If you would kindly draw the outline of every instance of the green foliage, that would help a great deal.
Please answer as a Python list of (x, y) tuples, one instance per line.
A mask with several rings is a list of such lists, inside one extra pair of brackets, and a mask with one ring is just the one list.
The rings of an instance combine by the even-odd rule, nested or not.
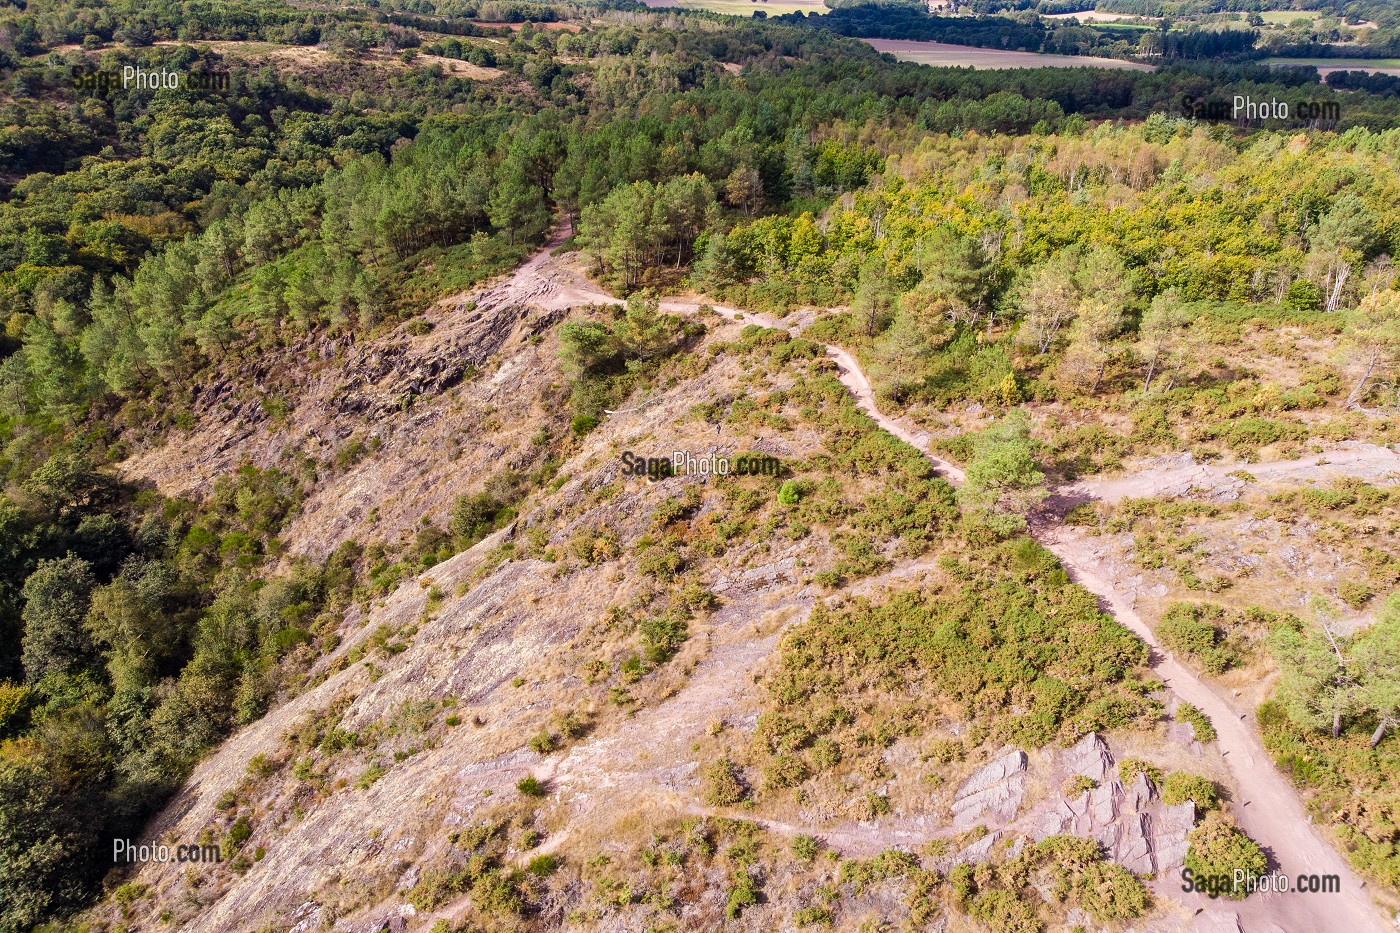
[(958, 492), (959, 501), (969, 510), (1012, 520), (1016, 527), (1023, 522), (1021, 516), (1044, 497), (1045, 491), (1041, 485), (1045, 475), (1036, 468), (1029, 433), (1029, 422), (1018, 409), (1002, 419), (975, 439), (965, 468), (966, 480)]
[(1180, 702), (1177, 708), (1176, 716), (1180, 721), (1188, 723), (1192, 726), (1196, 740), (1204, 744), (1214, 741), (1217, 735), (1212, 722), (1206, 714), (1191, 704)]
[(716, 759), (703, 768), (701, 774), (704, 787), (703, 798), (708, 806), (729, 806), (744, 800), (748, 791), (740, 779), (737, 768), (733, 762), (727, 759)]
[(560, 858), (552, 854), (542, 854), (531, 858), (527, 866), (527, 872), (539, 878), (544, 878), (554, 873), (560, 866)]
[(1155, 784), (1159, 785), (1163, 782), (1164, 773), (1158, 766), (1141, 759), (1128, 757), (1120, 760), (1118, 764), (1119, 779), (1125, 785), (1133, 782), (1139, 774), (1143, 774)]
[(1224, 609), (1206, 604), (1177, 602), (1168, 605), (1155, 631), (1168, 649), (1198, 664), (1209, 673), (1219, 674), (1239, 664), (1239, 654), (1230, 646), (1224, 633), (1216, 627), (1216, 623), (1224, 619)]
[(1219, 806), (1219, 795), (1216, 786), (1207, 778), (1183, 772), (1171, 772), (1164, 779), (1161, 786), (1162, 801), (1169, 805), (1176, 805), (1189, 800), (1195, 804), (1197, 811), (1201, 813), (1215, 809)]
[(533, 775), (528, 775), (517, 783), (516, 788), (523, 796), (534, 798), (541, 798), (547, 795), (549, 791), (547, 784)]
[(639, 630), (643, 640), (647, 661), (655, 666), (664, 663), (672, 658), (684, 643), (688, 635), (688, 627), (685, 619), (677, 615), (665, 615), (644, 619), (639, 626)]
[(759, 888), (756, 880), (751, 873), (745, 870), (739, 870), (734, 872), (731, 886), (726, 899), (725, 912), (726, 917), (731, 920), (738, 919), (742, 914), (745, 908), (757, 904), (759, 899)]
[(586, 434), (601, 418), (605, 408), (617, 407), (626, 395), (651, 379), (663, 361), (691, 344), (703, 331), (703, 324), (673, 315), (661, 314), (655, 302), (633, 298), (611, 321), (592, 320), (567, 322), (559, 328), (561, 362), (572, 375), (571, 398), (575, 415), (573, 429), (576, 434)]
[(884, 881), (904, 877), (919, 868), (918, 859), (909, 853), (891, 849), (882, 852), (868, 860), (847, 860), (842, 862), (838, 877), (841, 884), (851, 884), (854, 892), (859, 894), (868, 886)]
[[(1197, 878), (1221, 877), (1234, 878), (1236, 871), (1243, 871), (1246, 878), (1262, 876), (1267, 870), (1268, 862), (1263, 850), (1220, 812), (1210, 813), (1188, 836), (1189, 847), (1185, 860), (1185, 867), (1193, 871)], [(1242, 899), (1248, 894), (1243, 886), (1232, 885), (1229, 890), (1222, 892), (1227, 898)]]
[(800, 862), (809, 863), (815, 859), (820, 850), (820, 844), (815, 837), (805, 834), (799, 834), (793, 837), (791, 844), (791, 850), (794, 857)]
[[(1003, 739), (1043, 744), (1061, 733), (1080, 735), (1080, 726), (1123, 716), (1108, 710), (1119, 703), (1130, 718), (1142, 702), (1121, 687), (1124, 676), (1146, 656), (1140, 642), (1100, 614), (1092, 596), (1078, 587), (1045, 578), (1033, 589), (988, 569), (970, 580), (923, 591), (897, 592), (878, 605), (860, 597), (834, 612), (819, 603), (807, 623), (791, 630), (781, 644), (778, 668), (768, 680), (769, 694), (784, 713), (807, 726), (808, 734), (822, 735), (834, 727), (811, 713), (826, 703), (860, 697), (895, 682), (910, 692), (929, 691), (954, 703)], [(1010, 693), (1022, 697), (1020, 715), (1010, 715), (1004, 704), (993, 699)]]
[(800, 500), (801, 495), (799, 486), (797, 482), (792, 480), (787, 480), (781, 486), (778, 493), (778, 503), (785, 506), (796, 506)]

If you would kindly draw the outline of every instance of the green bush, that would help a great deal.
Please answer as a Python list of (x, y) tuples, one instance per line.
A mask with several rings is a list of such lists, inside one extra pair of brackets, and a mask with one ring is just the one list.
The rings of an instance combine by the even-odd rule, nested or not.
[(1155, 785), (1161, 785), (1163, 778), (1163, 772), (1158, 766), (1141, 759), (1129, 757), (1120, 760), (1118, 769), (1120, 781), (1124, 784), (1129, 784), (1135, 780), (1138, 774), (1145, 774)]
[(795, 911), (793, 915), (794, 923), (800, 927), (819, 925), (832, 925), (833, 917), (830, 911), (817, 905), (810, 905)]
[(1214, 741), (1217, 735), (1213, 724), (1207, 715), (1196, 707), (1188, 703), (1182, 702), (1177, 706), (1176, 715), (1177, 719), (1183, 722), (1189, 723), (1192, 727), (1196, 740), (1204, 744)]
[(517, 783), (517, 790), (524, 796), (535, 798), (541, 798), (547, 795), (548, 791), (547, 785), (533, 775), (528, 775)]
[(559, 866), (559, 858), (552, 854), (542, 854), (534, 857), (527, 863), (527, 871), (536, 877), (544, 878), (556, 871)]
[(779, 504), (786, 506), (793, 506), (798, 504), (801, 497), (799, 484), (793, 480), (787, 480), (780, 487), (777, 498)]
[(803, 862), (810, 862), (814, 860), (820, 849), (820, 845), (817, 839), (813, 836), (805, 834), (797, 834), (791, 842), (791, 850), (795, 858)]
[(994, 889), (978, 894), (972, 901), (969, 912), (973, 917), (986, 923), (998, 933), (1041, 933), (1042, 926), (1034, 906), (1014, 893), (1003, 889)]
[[(1189, 847), (1185, 860), (1185, 867), (1191, 870), (1197, 878), (1223, 877), (1233, 879), (1237, 870), (1243, 871), (1246, 878), (1262, 876), (1267, 870), (1268, 864), (1266, 855), (1260, 847), (1221, 813), (1213, 812), (1195, 829), (1188, 836)], [(1246, 889), (1234, 887), (1233, 883), (1223, 894), (1234, 899), (1243, 899), (1248, 893)]]
[(712, 762), (704, 768), (701, 775), (704, 788), (703, 795), (705, 803), (711, 806), (728, 806), (739, 802), (745, 798), (747, 791), (739, 776), (736, 766), (729, 759), (721, 758)]
[(1199, 814), (1218, 808), (1219, 803), (1217, 787), (1209, 779), (1184, 772), (1171, 772), (1166, 777), (1161, 786), (1162, 801), (1169, 805), (1178, 805), (1189, 800), (1196, 805)]
[(758, 904), (758, 886), (756, 881), (750, 873), (744, 870), (737, 870), (733, 876), (733, 883), (727, 898), (725, 911), (726, 917), (732, 920), (739, 918), (745, 908)]
[(1217, 607), (1194, 603), (1177, 602), (1169, 604), (1155, 632), (1166, 647), (1173, 652), (1193, 661), (1209, 673), (1219, 674), (1239, 664), (1239, 656), (1226, 642), (1224, 635), (1210, 620), (1223, 618), (1223, 612)]
[(763, 770), (764, 787), (774, 789), (793, 787), (805, 781), (809, 775), (807, 768), (800, 758), (793, 755), (780, 755), (773, 758)]
[(645, 619), (639, 626), (644, 643), (647, 661), (654, 665), (662, 664), (674, 656), (688, 637), (687, 621), (676, 614)]

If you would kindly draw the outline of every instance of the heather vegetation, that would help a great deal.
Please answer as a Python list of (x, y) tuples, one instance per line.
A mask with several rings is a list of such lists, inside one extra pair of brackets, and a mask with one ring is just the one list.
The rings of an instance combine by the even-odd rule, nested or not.
[[(1024, 532), (1049, 483), (1186, 447), (1199, 458), (1287, 456), (1348, 437), (1393, 442), (1400, 344), (1393, 88), (1357, 84), (1338, 133), (1237, 132), (1169, 115), (1184, 92), (1256, 88), (1337, 96), (1306, 75), (1186, 59), (1246, 52), (1247, 30), (1189, 29), (1123, 36), (1077, 27), (881, 11), (894, 29), (1076, 52), (1160, 52), (1169, 65), (1154, 73), (958, 72), (900, 65), (834, 33), (864, 31), (870, 8), (839, 9), (822, 24), (641, 13), (630, 5), (467, 0), (316, 9), (264, 0), (220, 4), (36, 0), (0, 11), (0, 715), (0, 931), (27, 929), (90, 904), (109, 868), (104, 841), (135, 837), (211, 746), (304, 689), (363, 662), (372, 684), (449, 598), (429, 582), (418, 620), (374, 629), (337, 655), (346, 609), (370, 607), (415, 575), (501, 532), (454, 599), (513, 559), (555, 576), (625, 574), (628, 596), (579, 625), (568, 674), (595, 707), (541, 708), (517, 741), (542, 757), (673, 695), (701, 658), (721, 598), (710, 581), (769, 555), (816, 601), (810, 617), (782, 634), (753, 734), (718, 727), (698, 792), (712, 808), (766, 807), (841, 776), (858, 820), (891, 813), (883, 752), (903, 741), (943, 766), (1003, 742), (1035, 748), (1161, 720), (1161, 685), (1145, 674), (1146, 650)], [(380, 443), (357, 435), (331, 454), (293, 441), (277, 463), (248, 463), (181, 499), (121, 480), (124, 458), (189, 430), (215, 389), (256, 387), (256, 413), (216, 395), (228, 416), (283, 426), (299, 400), (263, 391), (275, 367), (330, 360), (390, 333), (431, 334), (423, 309), (515, 266), (555, 231), (626, 304), (575, 312), (557, 326), (561, 374), (541, 402), (565, 410), (530, 447), (397, 542), (333, 540), (317, 561), (289, 551), (281, 536), (326, 476), (350, 471)], [(578, 923), (635, 906), (666, 926), (713, 887), (715, 923), (749, 918), (768, 904), (778, 861), (800, 863), (798, 926), (836, 924), (843, 893), (895, 890), (914, 924), (951, 909), (999, 929), (1033, 929), (1073, 908), (1105, 924), (1148, 911), (1146, 889), (1090, 843), (1061, 837), (942, 874), (907, 852), (841, 861), (806, 835), (780, 847), (754, 824), (708, 817), (664, 827), (627, 858), (535, 852), (555, 784), (529, 776), (507, 782), (510, 802), (459, 829), (448, 853), (401, 889), (421, 912), (463, 902), (484, 926), (545, 916), (572, 883)], [(1395, 495), (1379, 487), (1341, 483), (1235, 507), (1136, 500), (1077, 517), (1097, 533), (1134, 532), (1143, 569), (1170, 568), (1189, 590), (1224, 591), (1235, 579), (1206, 571), (1198, 524), (1254, 508), (1280, 519), (1313, 518), (1365, 576), (1338, 586), (1337, 599), (1378, 619), (1368, 630), (1342, 633), (1326, 606), (1297, 618), (1191, 602), (1170, 605), (1157, 634), (1190, 665), (1217, 676), (1271, 657), (1283, 676), (1259, 718), (1267, 742), (1368, 874), (1396, 886), (1396, 614)], [(341, 793), (375, 794), (404, 762), (469, 720), (444, 699), (407, 699), (379, 724), (344, 726), (349, 696), (297, 721), (274, 757), (258, 754), (208, 830), (236, 877), (262, 859), (278, 780), (307, 807)], [(596, 459), (561, 475), (612, 410), (728, 365), (743, 391), (693, 406), (688, 425), (791, 446), (777, 476), (734, 476), (633, 499)], [(847, 345), (874, 377), (879, 405), (929, 427), (968, 476), (958, 491), (857, 408), (816, 339)], [(654, 291), (690, 287), (758, 311), (820, 308), (804, 339), (754, 325), (721, 342), (697, 318), (661, 313)], [(1215, 816), (1193, 838), (1193, 863), (1208, 871), (1257, 862), (1250, 842)], [(226, 88), (141, 90), (72, 79), (134, 66), (229, 79)], [(1215, 785), (1177, 772), (1162, 776), (1164, 797), (1217, 809)], [(922, 557), (925, 579), (858, 597), (846, 590)], [(1211, 720), (1185, 705), (1175, 714), (1208, 744)]]

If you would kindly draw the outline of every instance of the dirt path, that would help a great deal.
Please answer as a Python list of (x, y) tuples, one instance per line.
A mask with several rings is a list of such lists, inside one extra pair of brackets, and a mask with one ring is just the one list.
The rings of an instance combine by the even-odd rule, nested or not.
[[(1247, 918), (1286, 920), (1288, 931), (1380, 931), (1387, 927), (1349, 864), (1312, 825), (1295, 790), (1273, 764), (1254, 727), (1211, 688), (1164, 651), (1150, 628), (1111, 585), (1092, 572), (1093, 556), (1058, 525), (1033, 529), (1036, 539), (1060, 559), (1071, 579), (1099, 597), (1104, 610), (1150, 646), (1150, 664), (1179, 698), (1206, 712), (1216, 726), (1219, 747), (1226, 757), (1239, 794), (1233, 810), (1241, 827), (1269, 853), (1274, 869), (1294, 878), (1306, 874), (1335, 874), (1341, 878), (1341, 894), (1252, 899), (1238, 909)], [(928, 452), (929, 434), (906, 426), (879, 411), (871, 384), (851, 354), (837, 346), (825, 345), (828, 356), (836, 362), (841, 380), (865, 412), (885, 430), (922, 451), (942, 474), (956, 485), (964, 481), (964, 471)], [(1112, 500), (1129, 496), (1154, 496), (1243, 468), (1193, 466), (1101, 482), (1088, 482), (1055, 492), (1060, 499), (1075, 495)], [(1400, 457), (1386, 448), (1360, 444), (1359, 449), (1274, 464), (1248, 466), (1250, 474), (1262, 480), (1311, 469), (1345, 474), (1400, 471)], [(730, 320), (794, 331), (771, 317), (712, 304), (715, 311)], [(692, 301), (661, 301), (662, 310), (689, 312), (699, 307)]]
[[(1288, 931), (1379, 931), (1389, 928), (1348, 863), (1311, 823), (1294, 789), (1272, 763), (1255, 729), (1209, 686), (1162, 649), (1153, 632), (1112, 584), (1095, 574), (1093, 556), (1058, 524), (1038, 522), (1031, 533), (1060, 559), (1071, 579), (1098, 596), (1105, 611), (1140, 637), (1150, 648), (1150, 664), (1179, 698), (1198, 707), (1214, 721), (1222, 754), (1226, 756), (1238, 794), (1234, 810), (1240, 824), (1269, 854), (1272, 867), (1292, 879), (1305, 874), (1332, 874), (1341, 878), (1341, 893), (1251, 898), (1236, 908), (1252, 929), (1278, 922)], [(860, 406), (880, 427), (920, 450), (943, 475), (956, 485), (964, 481), (964, 471), (929, 452), (929, 433), (912, 428), (878, 411), (872, 386), (853, 356), (839, 347), (824, 344), (828, 356), (836, 363), (839, 378)], [(1107, 481), (1089, 481), (1056, 491), (1058, 500), (1157, 495), (1230, 472), (1232, 468), (1189, 465)], [(539, 290), (550, 296), (581, 295), (580, 304), (618, 301), (578, 282), (578, 275), (550, 257), (547, 247), (510, 279), (520, 297)], [(1302, 470), (1329, 467), (1349, 474), (1353, 470), (1394, 472), (1400, 465), (1393, 451), (1363, 445), (1366, 449), (1275, 464), (1249, 466), (1249, 473), (1260, 480)], [(798, 332), (768, 315), (712, 304), (714, 311), (728, 320)], [(696, 313), (700, 301), (667, 298), (659, 303), (663, 311)]]
[(1095, 500), (1113, 503), (1130, 497), (1156, 498), (1184, 496), (1195, 490), (1208, 492), (1226, 485), (1238, 485), (1250, 481), (1265, 483), (1281, 480), (1326, 482), (1345, 477), (1380, 483), (1400, 476), (1400, 455), (1388, 447), (1359, 442), (1345, 442), (1338, 449), (1297, 459), (1264, 463), (1196, 464), (1188, 456), (1171, 459), (1179, 462), (1164, 462), (1112, 478), (1089, 478), (1055, 489), (1055, 497), (1068, 503)]
[(619, 299), (594, 287), (574, 268), (558, 261), (551, 252), (564, 243), (571, 232), (567, 226), (560, 226), (552, 234), (544, 246), (522, 265), (506, 276), (492, 283), (472, 296), (478, 307), (488, 311), (512, 305), (533, 305), (548, 311), (563, 310), (588, 304), (619, 304)]

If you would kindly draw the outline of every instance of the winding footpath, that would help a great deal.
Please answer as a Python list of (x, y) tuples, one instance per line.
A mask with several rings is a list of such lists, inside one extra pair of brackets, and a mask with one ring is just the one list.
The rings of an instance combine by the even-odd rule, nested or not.
[[(1238, 714), (1209, 686), (1164, 650), (1149, 627), (1111, 583), (1092, 573), (1093, 556), (1060, 525), (1032, 528), (1032, 535), (1059, 559), (1072, 580), (1096, 595), (1105, 611), (1150, 646), (1150, 665), (1180, 700), (1196, 706), (1211, 718), (1239, 793), (1232, 809), (1239, 825), (1269, 853), (1273, 869), (1295, 880), (1299, 875), (1332, 874), (1341, 878), (1341, 893), (1274, 895), (1287, 898), (1286, 909), (1270, 912), (1277, 919), (1287, 919), (1286, 933), (1383, 931), (1389, 927), (1365, 891), (1362, 881), (1332, 844), (1311, 823), (1294, 788), (1272, 762), (1249, 718)], [(955, 485), (964, 482), (964, 471), (929, 452), (930, 434), (909, 428), (878, 410), (872, 385), (850, 353), (834, 345), (824, 345), (828, 356), (835, 362), (841, 383), (851, 392), (859, 407), (883, 429), (921, 451), (941, 474)], [(717, 313), (728, 320), (782, 329), (795, 335), (800, 328), (790, 328), (768, 316), (710, 304)], [(1110, 496), (1154, 495), (1153, 487), (1124, 480), (1111, 487)], [(694, 301), (663, 300), (661, 310), (693, 314), (700, 306)], [(1172, 483), (1200, 478), (1213, 468), (1192, 468), (1170, 478)], [(1251, 467), (1251, 473), (1271, 475), (1284, 472), (1278, 468)], [(1317, 457), (1298, 462), (1298, 469), (1317, 465)], [(1395, 455), (1377, 447), (1372, 459)]]
[[(1238, 823), (1270, 855), (1271, 869), (1295, 879), (1301, 875), (1336, 875), (1340, 880), (1340, 893), (1255, 895), (1244, 902), (1228, 904), (1240, 914), (1244, 930), (1292, 933), (1359, 933), (1394, 930), (1365, 891), (1365, 885), (1329, 840), (1310, 821), (1294, 788), (1274, 766), (1249, 716), (1239, 714), (1212, 688), (1168, 653), (1125, 596), (1094, 572), (1095, 557), (1083, 543), (1057, 521), (1036, 520), (1030, 533), (1060, 560), (1071, 579), (1098, 597), (1103, 610), (1142, 639), (1149, 648), (1149, 664), (1180, 700), (1200, 708), (1212, 721), (1218, 734), (1217, 743), (1230, 768), (1237, 793), (1232, 810)], [(621, 303), (551, 255), (551, 248), (562, 242), (562, 232), (509, 279), (481, 295), (484, 306), (519, 300), (555, 307), (591, 303)], [(1052, 500), (1064, 505), (1096, 499), (1113, 502), (1126, 496), (1180, 495), (1198, 483), (1229, 476), (1234, 467), (1188, 465), (1109, 480), (1091, 480), (1052, 490)], [(877, 409), (874, 390), (855, 358), (839, 346), (822, 344), (859, 408), (889, 433), (921, 451), (944, 477), (956, 486), (966, 479), (963, 470), (929, 452), (931, 434), (905, 425)], [(1338, 473), (1372, 478), (1400, 472), (1400, 456), (1384, 448), (1353, 444), (1351, 449), (1280, 464), (1249, 466), (1249, 472), (1257, 479), (1274, 479), (1290, 473), (1318, 476)], [(795, 336), (801, 331), (767, 315), (705, 302), (725, 320), (784, 330)], [(658, 304), (664, 312), (695, 314), (703, 305), (698, 300), (664, 299)], [(1204, 905), (1204, 898), (1193, 894), (1182, 899)]]

